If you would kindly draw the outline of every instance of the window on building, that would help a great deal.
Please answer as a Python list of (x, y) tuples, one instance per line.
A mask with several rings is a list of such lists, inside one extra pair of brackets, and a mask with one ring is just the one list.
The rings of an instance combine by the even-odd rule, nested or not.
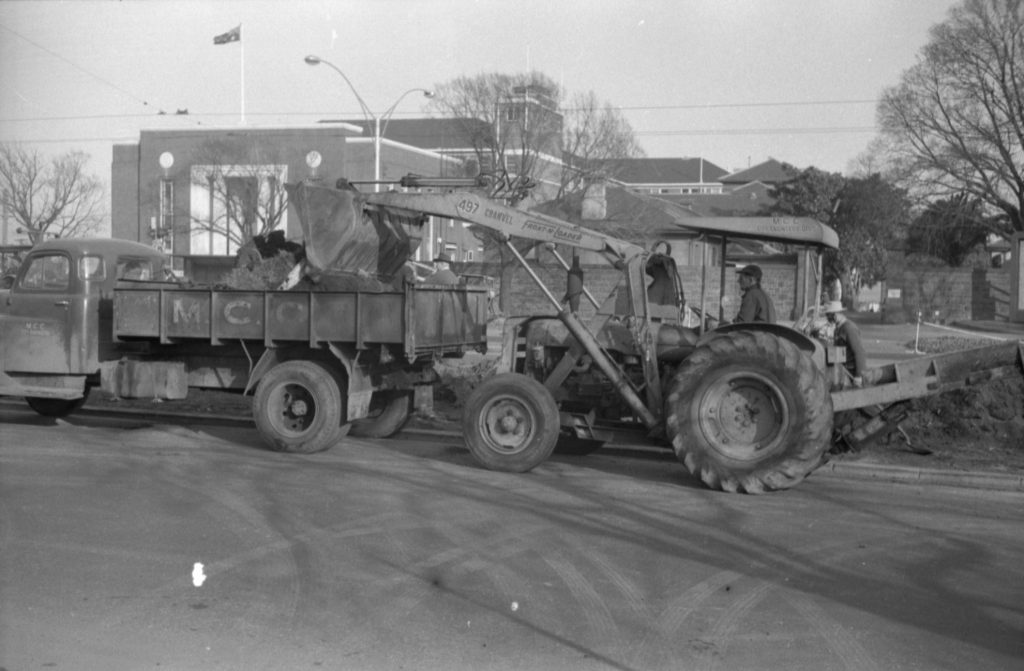
[(287, 182), (287, 165), (197, 165), (192, 167), (190, 227), (190, 253), (196, 255), (232, 255), (253, 236), (287, 228), (286, 196), (282, 185)]
[(247, 240), (256, 234), (255, 226), (259, 192), (259, 183), (257, 178), (253, 176), (225, 176), (224, 181), (227, 224), (230, 229), (237, 231), (240, 239)]

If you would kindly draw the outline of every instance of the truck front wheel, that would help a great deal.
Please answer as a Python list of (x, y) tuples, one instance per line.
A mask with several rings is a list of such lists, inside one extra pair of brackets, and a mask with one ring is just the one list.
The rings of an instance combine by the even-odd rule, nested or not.
[(254, 418), (259, 432), (273, 450), (296, 453), (312, 453), (324, 450), (333, 445), (342, 435), (342, 400), (339, 386), (333, 375), (320, 364), (309, 361), (295, 360), (282, 363), (269, 370), (258, 384), (254, 398)]
[(665, 402), (666, 429), (676, 454), (690, 472), (712, 489), (757, 493), (791, 488), (821, 464), (829, 444), (832, 426), (832, 404), (826, 380), (810, 358), (790, 342), (767, 333), (742, 331), (721, 335), (698, 348), (680, 365)]
[(526, 472), (546, 460), (554, 449), (560, 430), (558, 409), (553, 397), (544, 386), (532, 378), (517, 373), (504, 373), (491, 378), (475, 389), (464, 410), (463, 427), (466, 444), (473, 456), (488, 469), (511, 472)]

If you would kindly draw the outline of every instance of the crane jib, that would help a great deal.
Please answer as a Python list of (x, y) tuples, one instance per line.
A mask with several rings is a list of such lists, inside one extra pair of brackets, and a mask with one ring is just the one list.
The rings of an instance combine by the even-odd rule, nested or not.
[(389, 207), (414, 210), (474, 223), (510, 236), (549, 242), (562, 243), (580, 248), (601, 251), (613, 250), (618, 255), (631, 256), (643, 249), (629, 243), (614, 239), (592, 230), (537, 213), (522, 211), (496, 203), (485, 198), (470, 193), (417, 194), (385, 193), (367, 195), (367, 202)]

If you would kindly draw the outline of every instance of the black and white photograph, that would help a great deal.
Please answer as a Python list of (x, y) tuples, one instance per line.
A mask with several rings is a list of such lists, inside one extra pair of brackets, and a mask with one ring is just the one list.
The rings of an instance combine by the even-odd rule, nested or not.
[(1024, 0), (0, 0), (0, 671), (491, 671), (1018, 671), (1024, 659)]

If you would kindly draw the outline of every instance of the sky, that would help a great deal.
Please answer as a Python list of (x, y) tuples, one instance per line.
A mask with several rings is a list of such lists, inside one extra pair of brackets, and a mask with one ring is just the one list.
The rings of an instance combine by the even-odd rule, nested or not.
[[(571, 92), (593, 91), (599, 99), (621, 109), (649, 157), (701, 157), (727, 170), (737, 170), (771, 159), (845, 173), (874, 136), (876, 101), (917, 59), (933, 25), (944, 20), (955, 0), (466, 0), (273, 0), (257, 1), (80, 0), (0, 1), (0, 142), (21, 142), (50, 156), (72, 149), (88, 152), (93, 173), (108, 182), (113, 144), (137, 141), (140, 129), (304, 125), (326, 118), (360, 118), (360, 105), (342, 76), (324, 65), (310, 66), (302, 59), (311, 53), (339, 67), (374, 114), (382, 114), (407, 91), (478, 73), (542, 71)], [(409, 94), (394, 111), (395, 117), (422, 116), (424, 99)], [(214, 46), (213, 37), (240, 25), (242, 41)]]

